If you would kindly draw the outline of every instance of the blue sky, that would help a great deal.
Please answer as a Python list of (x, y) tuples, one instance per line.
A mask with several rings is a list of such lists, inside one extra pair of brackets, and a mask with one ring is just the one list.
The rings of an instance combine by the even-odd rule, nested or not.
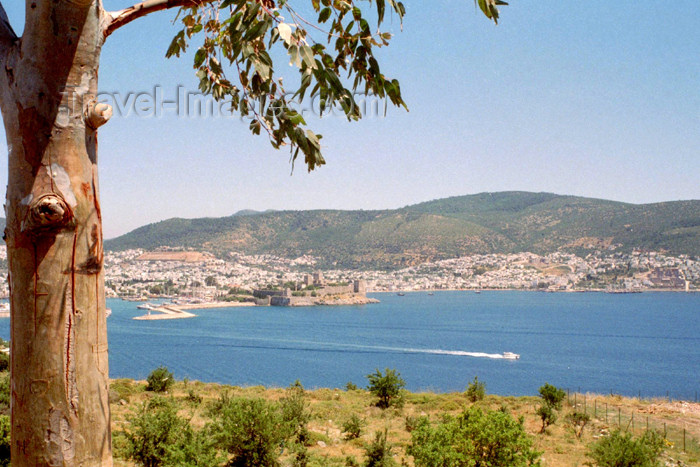
[[(308, 175), (301, 163), (291, 176), (288, 151), (274, 151), (264, 137), (253, 137), (238, 119), (219, 117), (184, 117), (166, 109), (160, 116), (116, 115), (100, 132), (100, 178), (105, 236), (113, 237), (145, 224), (172, 217), (226, 216), (242, 209), (362, 209), (393, 208), (437, 198), (489, 191), (520, 190), (553, 192), (639, 203), (700, 198), (700, 2), (693, 0), (670, 2), (593, 0), (582, 2), (512, 0), (502, 11), (498, 27), (476, 12), (472, 0), (405, 0), (407, 15), (402, 33), (396, 21), (389, 26), (396, 34), (391, 46), (380, 53), (383, 73), (399, 78), (410, 112), (390, 108), (386, 116), (373, 114), (361, 122), (349, 123), (341, 117), (307, 118), (312, 127), (325, 136), (322, 141), (327, 165)], [(124, 97), (131, 93), (161, 91), (165, 99), (174, 99), (179, 89), (197, 90), (190, 57), (168, 60), (163, 57), (176, 28), (172, 23), (174, 12), (161, 12), (128, 25), (109, 38), (103, 50), (100, 89)], [(24, 2), (5, 0), (4, 5), (17, 30), (21, 30)], [(108, 10), (130, 6), (131, 0), (103, 0)], [(6, 168), (0, 171), (0, 183), (6, 185)], [(291, 0), (292, 4), (305, 5), (309, 0)]]

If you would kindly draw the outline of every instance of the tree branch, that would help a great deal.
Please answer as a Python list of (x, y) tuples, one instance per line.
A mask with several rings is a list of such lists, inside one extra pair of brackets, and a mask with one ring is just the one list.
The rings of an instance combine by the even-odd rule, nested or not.
[(123, 10), (107, 13), (108, 17), (111, 18), (105, 27), (104, 32), (105, 39), (117, 29), (139, 18), (158, 11), (175, 8), (180, 8), (199, 7), (213, 2), (216, 0), (146, 0)]
[(3, 45), (14, 43), (18, 38), (13, 29), (10, 23), (9, 19), (3, 6), (0, 1), (0, 43)]

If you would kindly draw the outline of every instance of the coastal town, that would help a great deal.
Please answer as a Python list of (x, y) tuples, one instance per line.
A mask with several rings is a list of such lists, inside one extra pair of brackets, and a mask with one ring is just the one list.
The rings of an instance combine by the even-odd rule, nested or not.
[[(106, 296), (133, 299), (159, 297), (175, 297), (188, 302), (251, 302), (261, 304), (304, 305), (338, 303), (362, 303), (366, 292), (397, 292), (443, 290), (498, 290), (581, 291), (636, 292), (655, 290), (666, 290), (695, 292), (700, 290), (700, 259), (686, 256), (672, 256), (657, 252), (630, 252), (600, 251), (582, 258), (572, 254), (559, 252), (546, 255), (527, 253), (476, 255), (425, 263), (416, 266), (390, 271), (368, 270), (317, 270), (315, 258), (308, 255), (290, 259), (269, 255), (246, 255), (231, 252), (225, 257), (218, 257), (206, 252), (162, 248), (156, 251), (132, 250), (107, 252), (105, 258)], [(3, 244), (0, 248), (0, 272), (6, 276), (6, 248)], [(8, 296), (7, 282), (0, 283), (0, 296)]]

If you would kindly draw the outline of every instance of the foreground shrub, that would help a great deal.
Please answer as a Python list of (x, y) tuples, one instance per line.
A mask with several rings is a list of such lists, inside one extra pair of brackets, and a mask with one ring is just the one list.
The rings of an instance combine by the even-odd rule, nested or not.
[(541, 404), (537, 409), (535, 413), (541, 418), (542, 424), (540, 431), (540, 433), (545, 433), (547, 427), (555, 423), (557, 419), (557, 414), (555, 410), (550, 406), (546, 404)]
[(209, 415), (213, 420), (208, 427), (218, 446), (233, 456), (227, 465), (234, 467), (279, 467), (278, 453), (285, 440), (284, 422), (278, 406), (261, 399), (241, 399), (233, 398), (225, 393), (210, 408)]
[(6, 415), (0, 415), (0, 466), (4, 467), (10, 465), (11, 440), (10, 435), (11, 428), (10, 421), (10, 417)]
[(194, 431), (187, 420), (178, 415), (178, 406), (174, 400), (158, 396), (137, 406), (131, 414), (127, 416), (124, 430), (115, 434), (115, 453), (121, 457), (131, 460), (145, 467), (176, 466), (212, 466), (220, 462), (212, 441), (203, 431)]
[(163, 392), (167, 392), (174, 382), (173, 374), (164, 366), (160, 366), (150, 373), (147, 378), (147, 385), (146, 390), (160, 393)]
[(568, 415), (567, 419), (572, 426), (575, 435), (579, 440), (583, 433), (584, 428), (587, 425), (591, 418), (588, 414), (576, 411)]
[(557, 410), (561, 409), (563, 400), (566, 396), (566, 393), (561, 389), (547, 383), (539, 388), (540, 397), (542, 398), (542, 403), (536, 411), (536, 414), (541, 418), (542, 422), (541, 433), (545, 433), (547, 427), (555, 422), (557, 418)]
[(385, 428), (384, 432), (376, 432), (374, 441), (365, 447), (366, 460), (363, 467), (392, 467), (397, 465), (392, 456), (392, 447), (387, 441), (387, 431)]
[(168, 460), (168, 447), (174, 443), (177, 436), (184, 428), (183, 420), (178, 417), (175, 402), (161, 397), (157, 397), (135, 407), (132, 413), (126, 417), (127, 424), (124, 425), (124, 430), (118, 433), (119, 437), (115, 442), (115, 451), (118, 456), (131, 460), (146, 467), (158, 467), (166, 464)]
[(368, 389), (378, 400), (375, 404), (378, 408), (386, 409), (393, 405), (399, 407), (401, 406), (403, 401), (402, 396), (402, 390), (405, 386), (405, 382), (397, 371), (393, 369), (386, 368), (384, 374), (378, 369), (372, 374), (367, 375), (369, 382)]
[(636, 438), (629, 433), (623, 433), (618, 429), (606, 437), (599, 440), (591, 445), (588, 455), (593, 461), (593, 465), (601, 467), (656, 467), (661, 466), (660, 457), (663, 451), (664, 438), (655, 431), (646, 431), (643, 436)]
[(142, 385), (136, 384), (133, 380), (127, 379), (118, 379), (110, 381), (110, 393), (115, 394), (117, 399), (116, 401), (121, 400), (130, 401), (131, 396), (140, 392), (143, 392), (144, 389)]
[(562, 403), (566, 395), (565, 391), (555, 386), (548, 383), (546, 383), (539, 388), (539, 392), (544, 404), (549, 406), (556, 410), (561, 409)]
[(184, 397), (186, 401), (194, 406), (197, 406), (201, 404), (203, 400), (203, 397), (196, 393), (193, 389), (189, 389), (187, 396)]
[(10, 400), (10, 372), (0, 372), (0, 414), (9, 414)]
[(346, 433), (345, 438), (347, 440), (358, 439), (361, 435), (363, 427), (366, 425), (366, 422), (356, 414), (352, 414), (350, 418), (343, 424), (342, 428), (342, 432)]
[(408, 433), (410, 433), (419, 426), (423, 423), (428, 420), (427, 416), (414, 416), (408, 415), (405, 419), (405, 428)]
[(298, 380), (287, 388), (285, 397), (280, 400), (280, 405), (283, 424), (283, 435), (285, 439), (293, 438), (295, 442), (303, 446), (307, 445), (309, 441), (309, 434), (307, 424), (311, 418), (305, 396), (305, 391), (301, 383)]
[(486, 391), (485, 390), (485, 383), (478, 381), (478, 377), (476, 375), (473, 381), (469, 384), (466, 390), (466, 395), (468, 399), (472, 402), (476, 402), (484, 399)]
[(522, 467), (539, 465), (540, 453), (533, 449), (531, 439), (527, 434), (523, 425), (523, 419), (516, 420), (508, 413), (502, 410), (484, 412), (473, 405), (458, 417), (446, 417), (443, 422), (433, 426), (427, 419), (423, 419), (411, 434), (411, 444), (406, 452), (414, 457), (416, 467), (470, 467), (474, 466), (493, 467)]

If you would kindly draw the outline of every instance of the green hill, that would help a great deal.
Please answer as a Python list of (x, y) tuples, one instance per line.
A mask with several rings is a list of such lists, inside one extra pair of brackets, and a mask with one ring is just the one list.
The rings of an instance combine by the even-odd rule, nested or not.
[(501, 192), (455, 197), (427, 202), (395, 210), (369, 211), (342, 211), (334, 210), (243, 212), (229, 217), (196, 219), (171, 219), (139, 228), (123, 236), (106, 242), (106, 249), (117, 250), (132, 248), (152, 249), (161, 246), (198, 248), (221, 254), (234, 251), (250, 254), (268, 253), (288, 257), (308, 254), (321, 258), (324, 266), (361, 267), (396, 267), (464, 255), (529, 251), (541, 254), (561, 250), (584, 254), (589, 251), (619, 244), (618, 250), (627, 251), (637, 248), (700, 256), (700, 200), (640, 205), (545, 193)]

